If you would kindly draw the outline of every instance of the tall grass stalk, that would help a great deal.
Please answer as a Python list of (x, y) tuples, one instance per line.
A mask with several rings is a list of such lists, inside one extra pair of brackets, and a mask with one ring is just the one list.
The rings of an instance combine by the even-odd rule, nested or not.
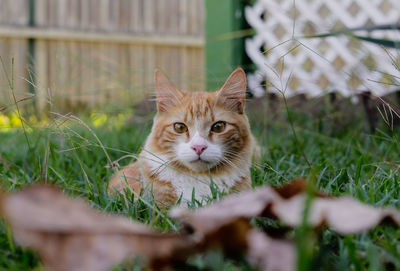
[(15, 93), (14, 74), (14, 58), (11, 59), (11, 79), (8, 75), (7, 70), (5, 66), (5, 64), (1, 56), (0, 57), (0, 61), (10, 89), (12, 94), (13, 100), (16, 107), (18, 116), (20, 120), (28, 147), (31, 152), (31, 147), (27, 134), (25, 127), (25, 122), (23, 117), (22, 117), (18, 102), (17, 101)]

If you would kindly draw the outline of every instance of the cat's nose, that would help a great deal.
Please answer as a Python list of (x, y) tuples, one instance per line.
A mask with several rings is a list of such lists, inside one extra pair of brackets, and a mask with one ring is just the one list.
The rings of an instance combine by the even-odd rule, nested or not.
[(205, 145), (194, 145), (190, 147), (195, 151), (197, 155), (201, 155), (206, 148), (207, 150), (207, 146)]

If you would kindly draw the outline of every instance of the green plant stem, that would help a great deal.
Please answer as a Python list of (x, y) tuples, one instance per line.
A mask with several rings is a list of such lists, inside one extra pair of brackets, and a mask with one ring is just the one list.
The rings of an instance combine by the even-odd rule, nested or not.
[(294, 127), (293, 120), (291, 116), (290, 112), (285, 95), (283, 93), (283, 97), (285, 109), (287, 114), (289, 123), (294, 137), (296, 143), (299, 147), (301, 153), (309, 168), (310, 168), (311, 170), (312, 166), (307, 157), (304, 151), (304, 147), (302, 143), (298, 138), (296, 131)]
[[(21, 113), (15, 94), (14, 72), (14, 58), (11, 59), (12, 63), (11, 75), (11, 79), (8, 77), (3, 59), (0, 56), (0, 60), (2, 64), (3, 69), (7, 78), (8, 82), (12, 95), (14, 103), (16, 107), (19, 119), (20, 119), (24, 134), (30, 153), (32, 150), (27, 134), (26, 129), (24, 124), (24, 120), (22, 117)], [(33, 157), (33, 153), (32, 152), (32, 157)]]

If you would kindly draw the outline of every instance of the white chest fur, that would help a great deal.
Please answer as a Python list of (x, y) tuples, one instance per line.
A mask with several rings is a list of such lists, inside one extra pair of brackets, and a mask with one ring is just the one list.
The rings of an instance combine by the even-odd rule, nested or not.
[(143, 162), (149, 166), (153, 173), (156, 173), (159, 180), (170, 182), (174, 188), (178, 196), (182, 198), (182, 202), (192, 202), (192, 197), (201, 202), (204, 198), (212, 195), (211, 190), (211, 182), (213, 182), (218, 191), (223, 192), (223, 191), (227, 192), (238, 182), (242, 180), (242, 178), (247, 176), (249, 169), (245, 170), (234, 170), (231, 174), (220, 175), (216, 177), (208, 176), (196, 176), (178, 171), (170, 166), (165, 161), (165, 157), (148, 154), (141, 157), (145, 159)]

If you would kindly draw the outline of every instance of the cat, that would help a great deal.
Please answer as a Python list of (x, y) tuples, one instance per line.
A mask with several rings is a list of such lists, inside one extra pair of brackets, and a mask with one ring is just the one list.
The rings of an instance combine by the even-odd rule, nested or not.
[(204, 197), (211, 196), (210, 181), (221, 191), (229, 192), (233, 190), (239, 191), (251, 188), (251, 181), (250, 170), (253, 152), (256, 148), (256, 142), (250, 130), (249, 122), (244, 110), (246, 91), (246, 76), (242, 68), (237, 68), (229, 77), (221, 89), (215, 92), (191, 92), (182, 90), (176, 87), (160, 69), (156, 69), (155, 74), (157, 112), (154, 118), (152, 129), (139, 156), (138, 161), (130, 164), (118, 172), (109, 183), (108, 189), (110, 193), (117, 191), (123, 192), (126, 187), (134, 190), (138, 195), (142, 189), (152, 191), (156, 203), (165, 206), (173, 205), (179, 200), (183, 202), (191, 202), (193, 197), (198, 201), (202, 201)]

